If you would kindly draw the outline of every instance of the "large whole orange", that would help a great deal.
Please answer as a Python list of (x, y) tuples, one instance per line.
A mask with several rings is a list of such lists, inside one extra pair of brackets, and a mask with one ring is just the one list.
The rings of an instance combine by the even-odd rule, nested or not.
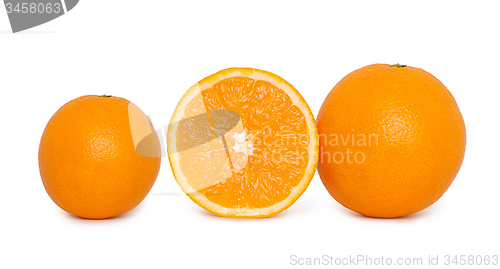
[(126, 212), (137, 206), (145, 197), (153, 186), (159, 171), (161, 154), (160, 143), (151, 123), (145, 114), (136, 106), (126, 99), (108, 96), (83, 96), (67, 103), (58, 110), (49, 121), (42, 136), (39, 151), (39, 166), (42, 180), (48, 194), (57, 205), (66, 211), (83, 218), (98, 219), (109, 218)]
[(347, 208), (364, 215), (373, 217), (388, 218), (404, 216), (424, 209), (436, 202), (448, 188), (459, 171), (465, 153), (466, 133), (463, 118), (453, 97), (444, 85), (435, 77), (422, 69), (401, 65), (374, 64), (359, 69), (344, 77), (331, 91), (322, 105), (317, 120), (320, 144), (320, 152), (318, 170), (325, 187), (336, 200)]

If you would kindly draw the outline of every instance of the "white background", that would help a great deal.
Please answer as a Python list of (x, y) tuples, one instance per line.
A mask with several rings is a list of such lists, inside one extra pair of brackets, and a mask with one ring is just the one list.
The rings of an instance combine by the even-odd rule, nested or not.
[[(307, 257), (365, 255), (375, 258), (422, 257), (425, 265), (429, 255), (500, 255), (498, 206), (500, 201), (499, 153), (500, 1), (282, 1), (93, 1), (83, 0), (66, 15), (47, 24), (13, 35), (6, 14), (0, 7), (0, 63), (1, 137), (2, 145), (0, 179), (0, 268), (181, 268), (198, 266), (212, 268), (292, 268), (290, 256)], [(270, 71), (286, 79), (300, 91), (316, 115), (326, 95), (341, 78), (353, 70), (372, 63), (399, 63), (422, 68), (439, 78), (454, 95), (465, 119), (467, 130), (467, 149), (462, 169), (446, 194), (433, 206), (419, 213), (398, 219), (384, 220), (363, 217), (344, 208), (328, 194), (317, 175), (301, 198), (290, 208), (277, 216), (255, 220), (227, 219), (214, 216), (200, 208), (184, 195), (176, 184), (167, 159), (163, 157), (161, 171), (154, 188), (141, 205), (131, 212), (109, 220), (92, 221), (76, 218), (59, 209), (46, 194), (39, 175), (37, 158), (39, 141), (45, 125), (55, 111), (68, 101), (85, 94), (109, 94), (129, 99), (151, 116), (157, 129), (167, 125), (178, 100), (189, 87), (206, 76), (228, 67), (252, 67)]]

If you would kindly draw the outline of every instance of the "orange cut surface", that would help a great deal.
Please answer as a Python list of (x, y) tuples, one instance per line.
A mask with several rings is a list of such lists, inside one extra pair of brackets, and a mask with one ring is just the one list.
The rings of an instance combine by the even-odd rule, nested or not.
[(246, 68), (234, 68), (221, 71), (202, 80), (188, 90), (179, 103), (172, 118), (168, 133), (168, 152), (172, 168), (178, 184), (192, 200), (205, 209), (219, 216), (232, 217), (265, 217), (279, 213), (294, 203), (307, 187), (314, 174), (318, 156), (318, 136), (314, 118), (305, 101), (291, 85), (281, 78), (269, 72)]

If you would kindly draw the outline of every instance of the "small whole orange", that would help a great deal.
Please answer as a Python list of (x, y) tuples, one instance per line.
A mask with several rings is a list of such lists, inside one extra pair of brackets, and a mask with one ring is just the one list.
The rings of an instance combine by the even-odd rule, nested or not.
[(52, 116), (43, 133), (39, 149), (39, 165), (41, 177), (45, 188), (50, 197), (60, 208), (79, 217), (91, 219), (101, 219), (113, 217), (129, 211), (141, 203), (152, 187), (158, 175), (161, 161), (161, 149), (159, 140), (149, 119), (137, 106), (125, 99), (106, 95), (101, 96), (91, 95), (79, 97), (65, 104)]
[(421, 69), (403, 65), (374, 64), (359, 69), (347, 75), (333, 88), (326, 98), (319, 112), (317, 119), (320, 147), (318, 171), (324, 185), (330, 194), (342, 205), (356, 212), (370, 217), (389, 218), (400, 217), (423, 210), (437, 201), (449, 187), (460, 169), (465, 154), (466, 136), (465, 124), (456, 102), (450, 92), (436, 77)]

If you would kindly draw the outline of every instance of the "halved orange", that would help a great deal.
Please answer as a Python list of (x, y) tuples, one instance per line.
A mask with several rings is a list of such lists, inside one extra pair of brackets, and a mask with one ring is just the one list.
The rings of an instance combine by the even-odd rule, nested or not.
[(279, 213), (293, 204), (307, 188), (314, 174), (318, 159), (318, 135), (315, 120), (306, 102), (294, 87), (278, 76), (269, 72), (248, 68), (231, 68), (223, 70), (200, 81), (188, 90), (177, 105), (169, 126), (167, 142), (170, 163), (177, 182), (185, 193), (197, 204), (208, 211), (220, 216), (229, 217), (252, 218), (266, 217)]

